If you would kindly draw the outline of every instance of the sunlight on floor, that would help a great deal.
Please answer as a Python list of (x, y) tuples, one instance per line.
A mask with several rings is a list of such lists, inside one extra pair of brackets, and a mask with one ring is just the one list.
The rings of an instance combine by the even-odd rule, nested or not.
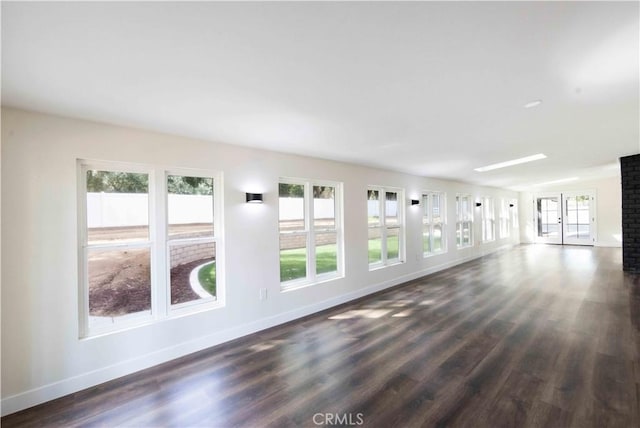
[(409, 317), (413, 312), (413, 310), (409, 309), (392, 315), (392, 317), (397, 318), (402, 318)]
[(388, 314), (393, 311), (390, 309), (360, 309), (356, 310), (352, 310), (336, 315), (329, 317), (329, 319), (337, 320), (342, 319), (362, 318), (366, 318), (375, 319), (380, 318)]
[(284, 340), (270, 340), (260, 343), (258, 343), (249, 347), (250, 352), (251, 351), (258, 352), (275, 348), (276, 347), (285, 342)]

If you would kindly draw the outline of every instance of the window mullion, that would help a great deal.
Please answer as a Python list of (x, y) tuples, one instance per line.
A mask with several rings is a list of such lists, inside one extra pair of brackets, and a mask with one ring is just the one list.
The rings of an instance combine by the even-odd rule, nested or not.
[(152, 314), (155, 319), (167, 317), (169, 310), (168, 305), (169, 297), (168, 277), (170, 273), (167, 267), (168, 265), (167, 259), (168, 255), (167, 244), (167, 201), (168, 195), (166, 189), (167, 174), (164, 170), (156, 168), (150, 175), (149, 182), (149, 209), (150, 239), (152, 243), (151, 266), (151, 288), (152, 306), (151, 310)]
[(384, 189), (380, 189), (379, 194), (379, 203), (380, 221), (381, 251), (381, 261), (383, 265), (387, 265), (387, 239), (386, 212), (386, 192)]
[(433, 226), (433, 200), (432, 202), (433, 194), (431, 193), (427, 193), (427, 203), (425, 208), (427, 209), (427, 224), (429, 236), (429, 249), (428, 253), (431, 254), (434, 252)]

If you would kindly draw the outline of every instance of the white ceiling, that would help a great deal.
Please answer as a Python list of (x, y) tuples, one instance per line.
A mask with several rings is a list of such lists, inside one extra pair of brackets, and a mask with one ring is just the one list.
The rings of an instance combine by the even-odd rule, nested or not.
[[(639, 2), (536, 2), (284, 3), (2, 3), (2, 101), (5, 105), (235, 144), (372, 165), (415, 174), (511, 188), (575, 176), (583, 178), (617, 175), (616, 158), (640, 152)], [(473, 168), (543, 152), (546, 160), (483, 173), (474, 172)], [(522, 105), (536, 99), (544, 100), (541, 106), (526, 110)]]

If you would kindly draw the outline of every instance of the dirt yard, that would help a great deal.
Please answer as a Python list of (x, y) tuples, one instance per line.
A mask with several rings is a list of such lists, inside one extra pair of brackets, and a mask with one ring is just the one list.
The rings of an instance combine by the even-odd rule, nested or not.
[[(124, 250), (94, 251), (90, 253), (88, 262), (89, 286), (89, 308), (91, 316), (113, 317), (152, 309), (151, 308), (150, 259), (150, 253), (148, 249), (128, 249)], [(199, 299), (198, 295), (192, 291), (189, 280), (191, 271), (197, 266), (214, 259), (208, 258), (184, 264), (175, 267), (170, 271), (171, 289), (171, 303), (176, 304)], [(90, 231), (90, 241), (107, 242), (118, 240), (144, 239), (147, 232), (146, 228), (134, 227), (136, 228), (106, 228)], [(201, 225), (193, 225), (189, 227), (185, 226), (172, 226), (172, 233), (177, 232), (184, 236), (200, 236), (206, 228)]]

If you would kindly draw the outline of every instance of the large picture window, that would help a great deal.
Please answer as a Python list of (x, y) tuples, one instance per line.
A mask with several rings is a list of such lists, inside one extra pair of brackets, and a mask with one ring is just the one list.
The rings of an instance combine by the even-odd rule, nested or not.
[(197, 303), (211, 302), (213, 306), (220, 303), (220, 281), (221, 273), (216, 261), (221, 250), (219, 239), (216, 235), (219, 226), (214, 215), (215, 208), (216, 182), (215, 174), (190, 170), (186, 173), (143, 166), (112, 163), (80, 163), (80, 248), (81, 260), (80, 289), (81, 335), (85, 337), (171, 316), (174, 311), (187, 311)]
[(489, 197), (484, 197), (482, 200), (482, 242), (490, 242), (495, 240), (495, 211), (494, 202), (493, 198)]
[(404, 262), (404, 231), (403, 192), (398, 189), (378, 187), (369, 187), (367, 191), (368, 229), (368, 257), (370, 269), (397, 263)]
[(292, 288), (342, 276), (342, 251), (341, 187), (340, 183), (321, 182), (292, 179), (281, 179), (279, 185), (279, 223), (280, 245), (280, 278), (283, 289)]
[(472, 200), (470, 195), (466, 194), (458, 194), (456, 197), (456, 240), (457, 248), (463, 248), (473, 246), (473, 223)]
[(440, 192), (427, 192), (422, 195), (423, 215), (423, 252), (424, 256), (441, 253), (446, 251), (446, 239), (445, 222), (446, 218), (445, 207), (446, 206), (444, 193)]

